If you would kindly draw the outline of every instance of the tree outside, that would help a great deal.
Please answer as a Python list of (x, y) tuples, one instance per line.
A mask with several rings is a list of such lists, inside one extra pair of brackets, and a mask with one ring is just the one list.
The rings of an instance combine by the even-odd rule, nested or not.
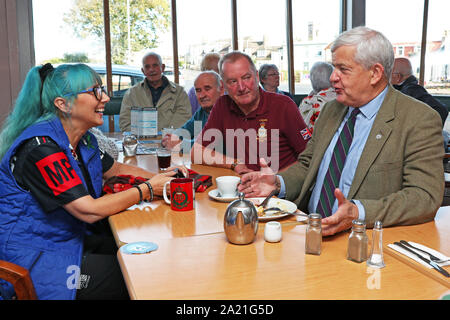
[[(126, 64), (130, 58), (130, 54), (146, 49), (155, 48), (159, 42), (159, 34), (166, 32), (170, 23), (170, 6), (168, 0), (110, 0), (110, 19), (111, 41), (111, 55), (113, 64)], [(65, 14), (63, 19), (65, 23), (72, 27), (76, 36), (83, 39), (95, 37), (98, 41), (104, 41), (104, 31), (103, 0), (77, 0), (67, 14)]]
[(43, 64), (48, 63), (56, 64), (63, 63), (74, 63), (72, 62), (86, 63), (90, 62), (89, 58), (86, 53), (64, 53), (63, 58), (54, 58), (43, 61)]

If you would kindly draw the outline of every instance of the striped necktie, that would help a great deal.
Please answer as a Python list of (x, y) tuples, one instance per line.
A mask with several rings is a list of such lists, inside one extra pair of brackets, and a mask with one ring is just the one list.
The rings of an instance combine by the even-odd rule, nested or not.
[(345, 124), (339, 136), (333, 151), (332, 157), (324, 180), (320, 195), (320, 198), (317, 207), (317, 212), (321, 214), (323, 218), (332, 215), (332, 208), (335, 201), (334, 190), (339, 186), (339, 182), (346, 158), (352, 142), (357, 114), (361, 111), (357, 108), (352, 111), (352, 112), (349, 118)]

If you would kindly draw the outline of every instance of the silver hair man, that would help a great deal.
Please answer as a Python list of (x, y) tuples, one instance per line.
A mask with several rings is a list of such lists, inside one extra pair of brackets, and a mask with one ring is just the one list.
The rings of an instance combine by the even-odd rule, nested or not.
[(381, 33), (375, 30), (365, 27), (357, 27), (341, 34), (334, 42), (330, 50), (333, 52), (342, 46), (354, 46), (356, 49), (354, 60), (365, 68), (368, 69), (377, 63), (380, 63), (384, 68), (384, 74), (388, 80), (390, 78), (394, 61), (394, 53), (392, 45), (388, 39)]
[(217, 87), (220, 87), (222, 79), (218, 73), (212, 70), (207, 70), (202, 72), (195, 78), (194, 83), (195, 83), (199, 77), (205, 74), (210, 74), (214, 76), (216, 81)]
[(142, 59), (142, 64), (144, 64), (147, 57), (152, 56), (156, 57), (158, 60), (160, 65), (164, 64), (162, 63), (162, 59), (160, 55), (155, 52), (149, 52), (145, 54)]

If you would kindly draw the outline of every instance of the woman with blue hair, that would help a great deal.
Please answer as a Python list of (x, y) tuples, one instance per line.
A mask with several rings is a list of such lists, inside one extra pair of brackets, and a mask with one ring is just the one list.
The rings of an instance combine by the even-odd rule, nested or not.
[[(32, 68), (28, 74), (11, 113), (5, 122), (0, 137), (0, 259), (28, 268), (39, 299), (112, 299), (129, 298), (127, 293), (116, 257), (117, 248), (102, 219), (122, 211), (143, 200), (153, 200), (153, 195), (161, 195), (165, 182), (170, 180), (175, 171), (156, 175), (140, 168), (117, 162), (108, 154), (99, 149), (95, 136), (87, 130), (103, 124), (103, 111), (109, 99), (98, 75), (89, 67), (83, 64), (61, 65), (55, 69), (49, 64)], [(132, 188), (118, 193), (102, 195), (102, 184), (104, 179), (123, 174), (145, 177), (147, 181)], [(15, 292), (9, 283), (0, 281), (0, 299), (11, 298)]]

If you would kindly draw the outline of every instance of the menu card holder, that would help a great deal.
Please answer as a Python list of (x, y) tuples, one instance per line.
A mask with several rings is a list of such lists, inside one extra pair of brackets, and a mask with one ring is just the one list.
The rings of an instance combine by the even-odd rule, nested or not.
[(135, 106), (131, 108), (131, 133), (136, 135), (141, 139), (151, 137), (156, 137), (158, 134), (158, 119), (157, 108), (151, 107), (141, 107)]

